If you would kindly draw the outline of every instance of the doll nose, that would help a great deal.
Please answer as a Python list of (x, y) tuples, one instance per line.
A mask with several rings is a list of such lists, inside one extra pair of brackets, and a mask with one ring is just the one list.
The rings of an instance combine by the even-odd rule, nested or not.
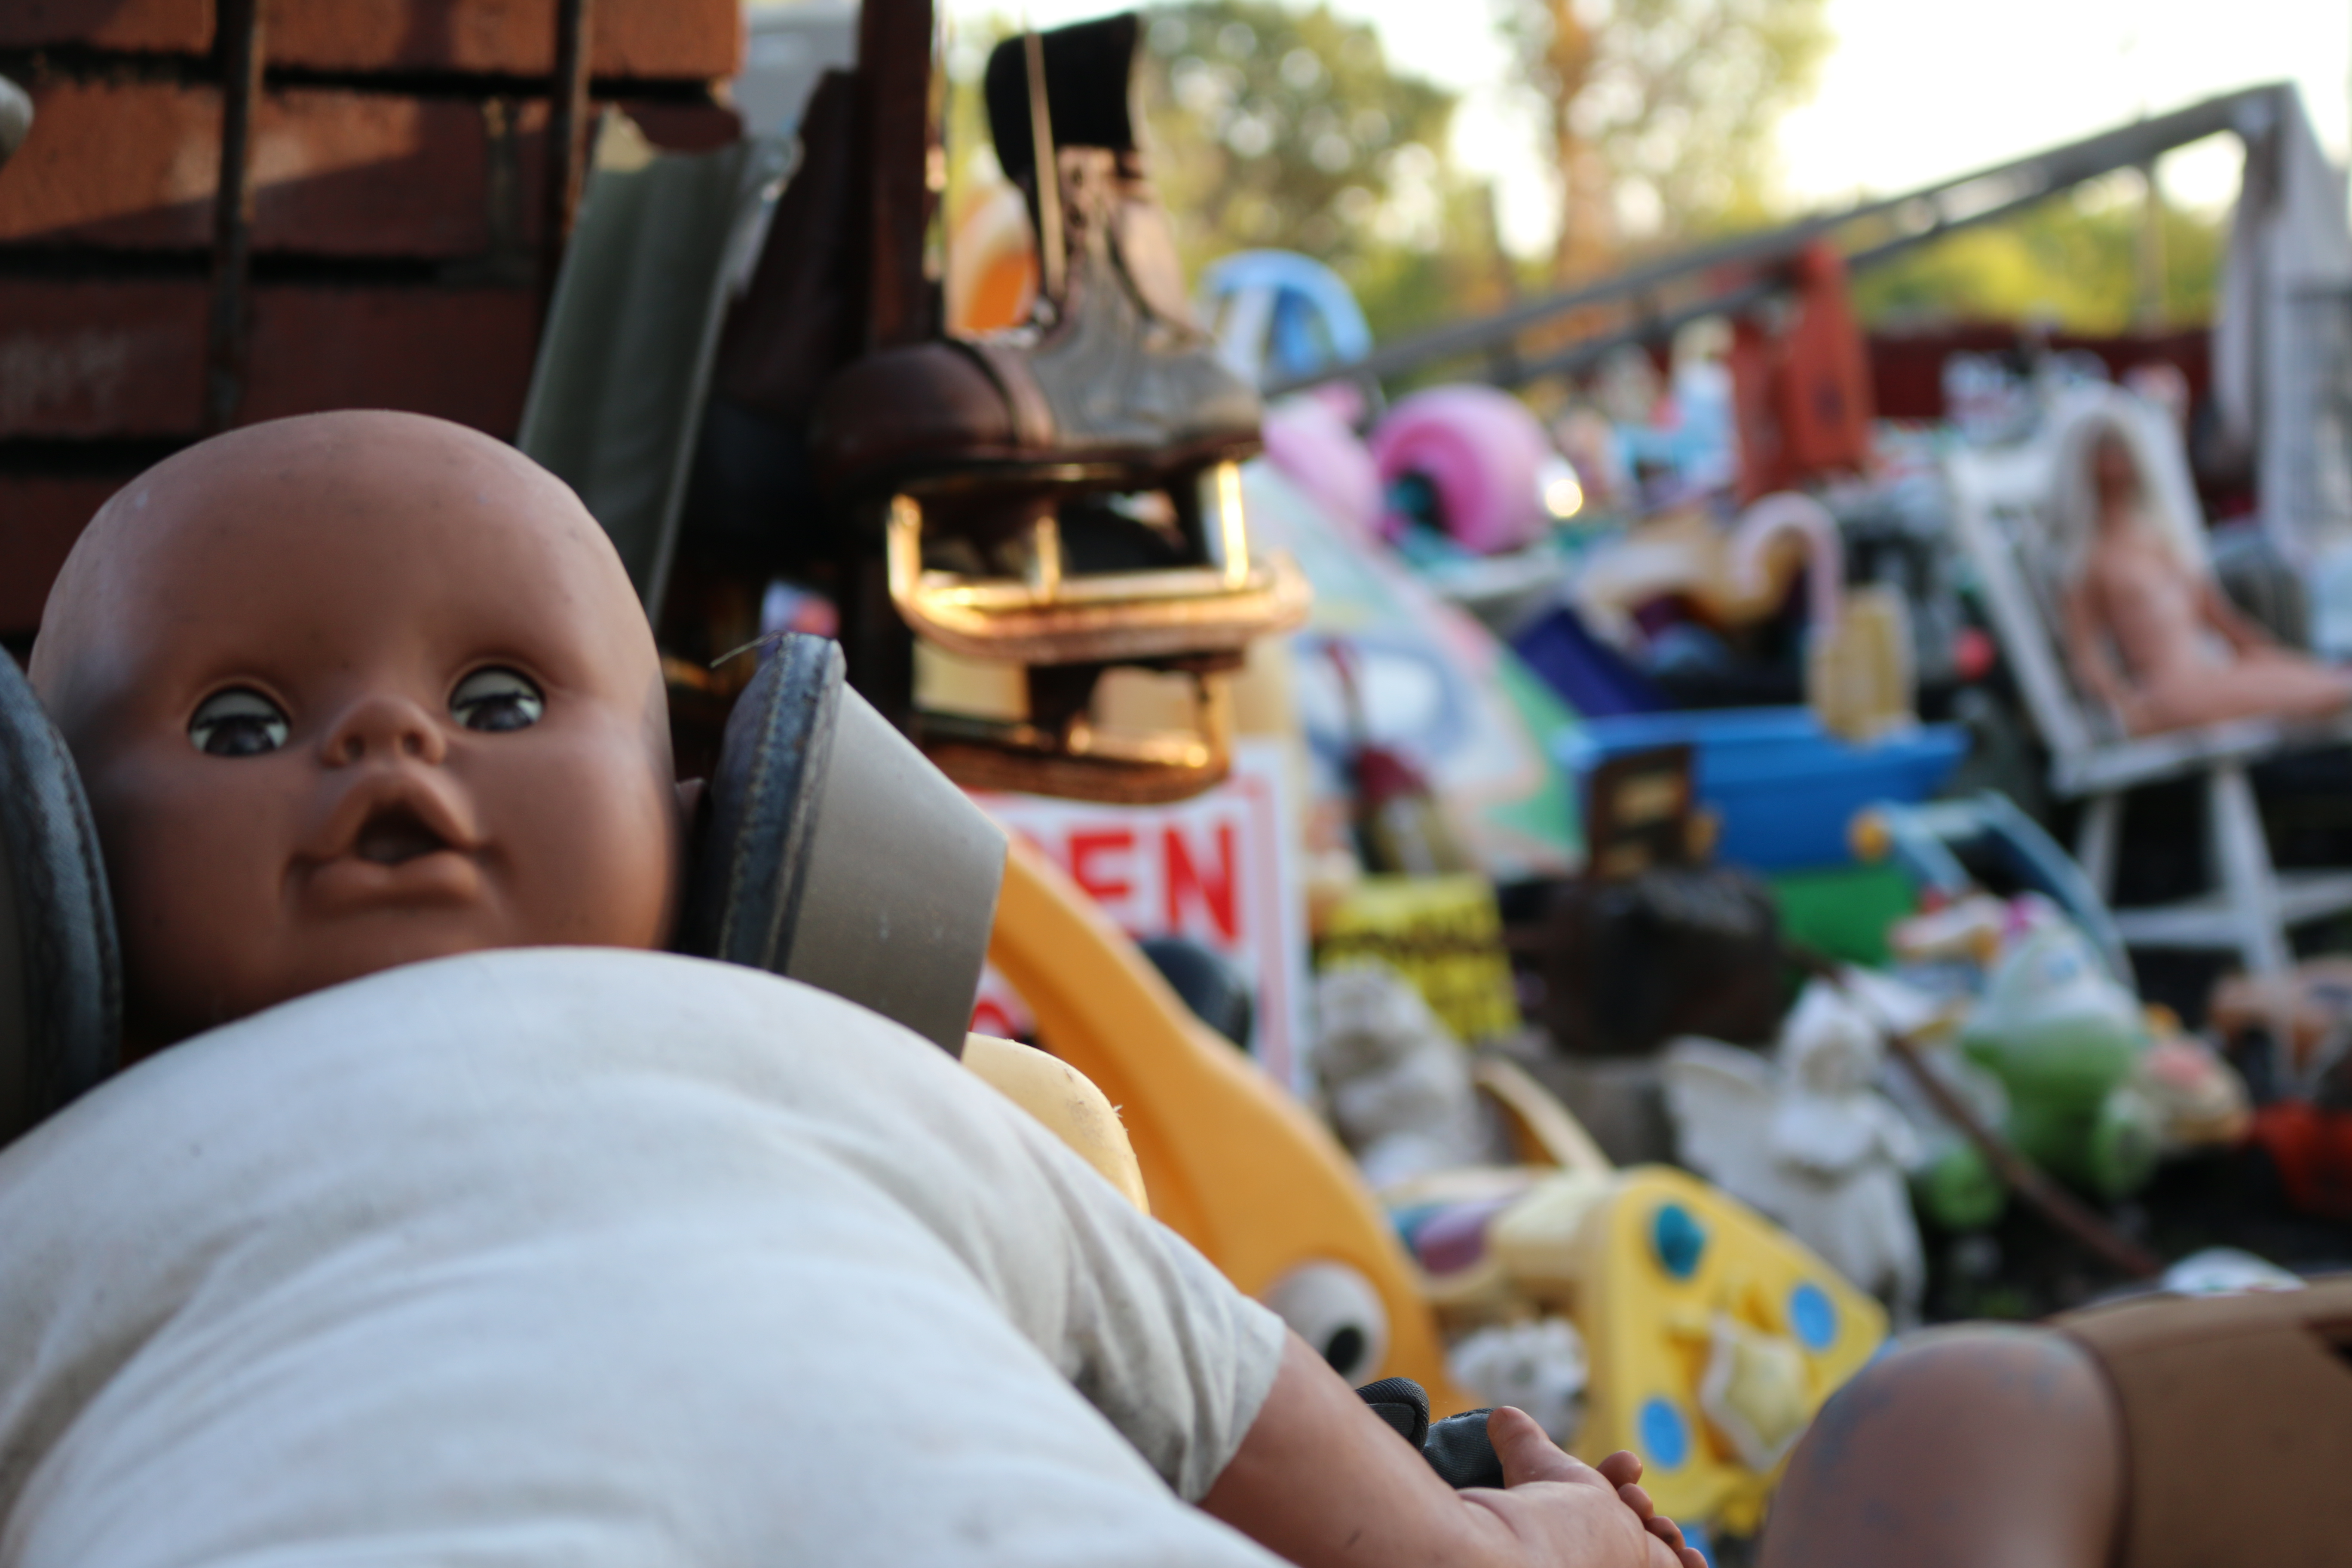
[(364, 697), (346, 710), (329, 732), (323, 746), (323, 759), (329, 766), (345, 766), (370, 760), (383, 761), (408, 756), (436, 764), (446, 757), (446, 741), (438, 726), (420, 706), (405, 699), (380, 694)]

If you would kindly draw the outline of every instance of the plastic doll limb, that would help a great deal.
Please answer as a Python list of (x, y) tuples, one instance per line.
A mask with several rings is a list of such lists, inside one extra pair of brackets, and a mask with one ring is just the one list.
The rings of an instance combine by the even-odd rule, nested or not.
[(1432, 1467), (1293, 1336), (1272, 1390), (1243, 1444), (1202, 1500), (1202, 1507), (1294, 1563), (1360, 1568), (1437, 1563), (1480, 1564), (1577, 1563), (1583, 1568), (1674, 1568), (1696, 1557), (1678, 1558), (1679, 1532), (1650, 1530), (1648, 1500), (1634, 1485), (1617, 1489), (1622, 1455), (1605, 1475), (1559, 1451), (1523, 1413), (1497, 1411), (1489, 1425), (1507, 1489), (1453, 1492)]
[(966, 1037), (961, 1059), (965, 1067), (1031, 1114), (1145, 1214), (1150, 1211), (1139, 1166), (1116, 1108), (1091, 1079), (1058, 1058), (1018, 1042), (971, 1033)]
[(1015, 838), (1009, 855), (989, 957), (1035, 1013), (1041, 1045), (1089, 1078), (1121, 1111), (1155, 1215), (1190, 1241), (1244, 1290), (1263, 1299), (1303, 1269), (1338, 1267), (1357, 1276), (1379, 1300), (1387, 1354), (1358, 1380), (1394, 1373), (1421, 1383), (1441, 1415), (1476, 1405), (1447, 1379), (1434, 1320), (1402, 1247), (1342, 1149), (1307, 1110), (1191, 1016), (1164, 980), (1084, 894), (1034, 848)]
[(2315, 721), (2337, 714), (2352, 704), (2352, 673), (2280, 652), (2266, 651), (2242, 658), (2230, 664), (2182, 669), (2138, 691), (2127, 713), (2134, 733), (2147, 733), (2259, 716)]
[(2121, 1512), (2124, 1482), (2121, 1420), (2103, 1375), (2088, 1352), (2050, 1331), (1979, 1325), (1927, 1334), (1869, 1367), (1826, 1405), (1790, 1459), (1765, 1531), (1760, 1568), (1863, 1568), (1900, 1562), (1930, 1562), (1956, 1568), (2101, 1568), (2108, 1563)]

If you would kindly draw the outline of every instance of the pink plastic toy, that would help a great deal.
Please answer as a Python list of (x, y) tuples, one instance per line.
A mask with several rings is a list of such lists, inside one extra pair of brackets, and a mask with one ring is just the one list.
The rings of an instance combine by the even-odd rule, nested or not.
[[(1342, 398), (1321, 395), (1316, 394), (1287, 400), (1267, 410), (1261, 425), (1266, 462), (1304, 491), (1354, 541), (1373, 539), (1382, 521), (1382, 479), (1363, 443), (1350, 426)], [(1352, 395), (1352, 387), (1333, 389)]]
[[(1538, 538), (1549, 523), (1542, 499), (1542, 468), (1556, 454), (1533, 412), (1507, 394), (1488, 386), (1463, 385), (1429, 389), (1401, 399), (1373, 430), (1370, 446), (1383, 487), (1408, 473), (1418, 473), (1434, 488), (1443, 526), (1456, 543), (1476, 553), (1492, 554), (1520, 548)], [(1407, 520), (1392, 511), (1384, 517), (1381, 529), (1391, 539), (1402, 533)]]

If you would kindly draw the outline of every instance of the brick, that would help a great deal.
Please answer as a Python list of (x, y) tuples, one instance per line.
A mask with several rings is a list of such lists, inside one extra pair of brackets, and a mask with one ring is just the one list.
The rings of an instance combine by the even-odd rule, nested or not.
[(434, 414), (510, 440), (517, 431), (533, 363), (538, 327), (536, 293), (524, 289), (401, 289), (288, 285), (257, 291), (249, 384), (238, 416), (244, 423), (334, 407), (391, 408)]
[[(272, 65), (356, 71), (389, 70), (544, 76), (553, 69), (554, 0), (265, 0), (265, 35)], [(592, 73), (601, 79), (708, 80), (734, 75), (740, 68), (744, 30), (738, 0), (596, 0), (592, 24)]]
[(127, 51), (204, 54), (211, 48), (215, 18), (213, 0), (8, 0), (0, 6), (0, 48), (31, 48), (69, 44)]
[(35, 237), (157, 245), (202, 245), (209, 241), (209, 200), (217, 182), (219, 109), (216, 92), (158, 84), (95, 84), (52, 82), (35, 86), (36, 120), (25, 142), (0, 173), (0, 241)]
[[(264, 252), (459, 260), (489, 253), (499, 235), (525, 258), (537, 237), (542, 180), (545, 101), (432, 100), (340, 90), (298, 89), (270, 95), (257, 118), (253, 172), (256, 185), (255, 248)], [(79, 244), (121, 248), (202, 249), (212, 244), (213, 198), (217, 181), (219, 100), (214, 89), (158, 83), (65, 82), (42, 89), (33, 134), (0, 174), (0, 243)], [(740, 137), (740, 119), (722, 105), (625, 100), (656, 145), (676, 151), (705, 151)]]
[(206, 292), (202, 281), (94, 281), (16, 279), (0, 280), (0, 435), (77, 438), (183, 433), (195, 430), (201, 418)]
[(92, 515), (132, 475), (128, 471), (114, 477), (25, 475), (0, 473), (0, 637), (22, 637), (37, 630), (48, 590), (72, 545)]
[[(522, 289), (273, 284), (254, 289), (246, 395), (238, 412), (246, 422), (332, 407), (390, 407), (436, 414), (509, 439), (517, 427), (532, 363), (537, 327), (536, 296)], [(200, 426), (208, 286), (198, 279), (102, 281), (0, 279), (0, 438), (173, 437), (193, 436)]]
[[(450, 258), (478, 255), (488, 248), (488, 138), (482, 108), (475, 102), (299, 89), (268, 95), (256, 116), (254, 245), (262, 251)], [(128, 247), (202, 248), (210, 245), (218, 167), (220, 100), (215, 89), (150, 82), (110, 83), (59, 81), (37, 91), (36, 122), (25, 144), (0, 174), (0, 239)]]

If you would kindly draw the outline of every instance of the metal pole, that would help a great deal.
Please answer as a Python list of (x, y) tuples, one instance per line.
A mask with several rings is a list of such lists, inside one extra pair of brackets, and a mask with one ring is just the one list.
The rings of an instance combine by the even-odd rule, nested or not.
[(214, 231), (212, 290), (202, 426), (206, 435), (225, 430), (233, 423), (243, 395), (247, 359), (250, 245), (254, 202), (249, 174), (253, 114), (260, 95), (264, 54), (260, 0), (226, 0), (220, 10), (223, 114)]
[(1266, 392), (1273, 397), (1324, 381), (1393, 377), (1451, 359), (1491, 355), (1495, 347), (1541, 323), (1581, 310), (1726, 268), (1754, 269), (1786, 262), (1810, 242), (1849, 226), (1902, 216), (1923, 208), (1931, 219), (1926, 226), (1846, 258), (1853, 271), (1949, 233), (2024, 208), (2094, 176), (2148, 161), (2173, 148), (2219, 132), (2238, 130), (2247, 110), (2282, 90), (2273, 84), (2225, 94), (2192, 106), (1898, 195), (1871, 201), (1774, 229), (1708, 245), (1480, 319), (1449, 324), (1383, 347), (1361, 360), (1275, 384)]
[(1033, 27), (1024, 32), (1024, 68), (1040, 219), (1040, 256), (1044, 294), (1058, 311), (1063, 305), (1066, 249), (1058, 177), (1058, 159), (1052, 128), (1042, 37)]
[(2158, 331), (2164, 323), (2167, 264), (2163, 225), (2165, 206), (2156, 160), (2152, 159), (2138, 167), (2145, 189), (2136, 258), (2137, 291), (2137, 326), (2145, 332)]
[(547, 136), (547, 173), (542, 226), (540, 280), (543, 301), (551, 301), (584, 182), (589, 103), (593, 0), (557, 0), (555, 53)]

